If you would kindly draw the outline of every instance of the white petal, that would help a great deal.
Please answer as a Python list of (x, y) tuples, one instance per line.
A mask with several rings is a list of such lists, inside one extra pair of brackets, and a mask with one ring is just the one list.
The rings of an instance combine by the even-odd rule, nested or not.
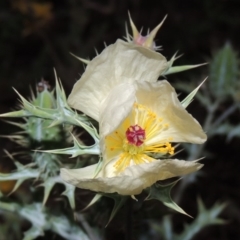
[(123, 172), (117, 176), (111, 177), (103, 177), (101, 172), (97, 178), (93, 178), (97, 165), (97, 164), (86, 167), (85, 168), (68, 170), (70, 169), (61, 169), (61, 176), (63, 180), (80, 188), (87, 189), (98, 192), (111, 193), (117, 192), (122, 195), (136, 195), (141, 193), (143, 189), (149, 187), (157, 181), (167, 179), (172, 177), (185, 175), (198, 170), (204, 165), (198, 163), (174, 159), (175, 160), (157, 160), (153, 162), (141, 164), (129, 167)]
[(112, 89), (112, 90), (108, 96), (103, 103), (100, 109), (100, 117), (99, 121), (100, 125), (100, 134), (102, 138), (106, 136), (115, 130), (121, 123), (129, 114), (132, 109), (133, 105), (136, 100), (136, 95), (135, 97), (136, 89), (136, 85), (133, 83), (124, 83), (126, 84), (121, 84)]
[(159, 117), (163, 118), (164, 122), (169, 124), (169, 128), (165, 131), (161, 132), (158, 139), (152, 139), (152, 141), (164, 139), (173, 138), (173, 142), (184, 142), (195, 143), (200, 144), (206, 141), (207, 137), (199, 123), (186, 110), (182, 106), (178, 99), (177, 95), (173, 87), (166, 81), (160, 81), (156, 83), (146, 83), (148, 82), (140, 83), (136, 83), (137, 87), (136, 95), (138, 103), (142, 104), (148, 107), (154, 111)]
[(105, 154), (105, 137), (114, 131), (122, 122), (129, 114), (131, 112), (133, 105), (136, 100), (136, 84), (134, 83), (125, 83), (119, 85), (112, 89), (112, 90), (108, 96), (103, 103), (100, 109), (100, 117), (99, 121), (100, 131), (100, 146), (103, 157), (105, 159), (107, 158)]
[(169, 124), (169, 128), (166, 130), (161, 132), (154, 138), (147, 141), (146, 144), (150, 145), (157, 142), (171, 138), (173, 138), (172, 142), (186, 142), (199, 144), (205, 142), (207, 137), (199, 123), (183, 108), (177, 97), (177, 95), (173, 87), (166, 81), (160, 81), (156, 83), (143, 82), (125, 83), (119, 85), (114, 88), (106, 99), (102, 106), (100, 113), (100, 127), (101, 147), (103, 154), (104, 152), (103, 139), (117, 128), (128, 115), (131, 110), (134, 101), (135, 101), (148, 107), (160, 117), (163, 118), (164, 122)]
[(167, 62), (164, 56), (159, 53), (153, 51), (133, 44), (118, 40), (116, 43), (111, 45), (104, 49), (102, 53), (94, 58), (87, 66), (86, 70), (79, 81), (74, 86), (72, 92), (68, 98), (68, 102), (70, 106), (83, 112), (98, 121), (99, 119), (99, 110), (101, 103), (109, 93), (113, 87), (120, 83), (138, 81), (144, 81), (155, 82), (161, 74), (163, 72), (167, 69)]

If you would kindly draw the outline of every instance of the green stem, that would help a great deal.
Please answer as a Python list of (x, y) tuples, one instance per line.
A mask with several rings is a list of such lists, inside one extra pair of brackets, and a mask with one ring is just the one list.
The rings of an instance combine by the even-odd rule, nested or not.
[(214, 123), (212, 125), (213, 129), (214, 128), (218, 125), (228, 117), (239, 107), (239, 103), (237, 103), (233, 105), (225, 111), (224, 112), (220, 117), (216, 119)]
[(81, 224), (86, 232), (90, 240), (100, 240), (100, 239), (89, 225), (88, 223), (82, 214), (78, 213), (75, 213), (75, 217), (76, 216), (78, 220)]

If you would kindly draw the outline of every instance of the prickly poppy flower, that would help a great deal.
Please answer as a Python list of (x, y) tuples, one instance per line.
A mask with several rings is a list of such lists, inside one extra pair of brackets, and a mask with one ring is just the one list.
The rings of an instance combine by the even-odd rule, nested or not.
[(88, 64), (85, 71), (79, 81), (75, 84), (71, 93), (68, 99), (68, 102), (70, 106), (83, 112), (99, 122), (99, 111), (102, 103), (111, 90), (113, 88), (119, 84), (128, 82), (141, 81), (156, 82), (161, 74), (167, 70), (169, 66), (164, 56), (152, 50), (133, 43), (125, 42), (121, 40), (117, 40), (117, 42), (105, 48), (102, 53), (97, 56), (92, 60)]
[(206, 136), (198, 122), (184, 109), (178, 99), (175, 91), (167, 81), (162, 81), (154, 83), (136, 81), (132, 83), (124, 83), (114, 87), (102, 103), (99, 111), (100, 137), (101, 149), (103, 160), (101, 171), (97, 171), (97, 164), (83, 168), (70, 170), (66, 169), (61, 169), (61, 175), (64, 180), (78, 187), (99, 192), (111, 193), (116, 192), (123, 195), (133, 195), (141, 193), (142, 190), (152, 185), (157, 181), (177, 176), (181, 176), (196, 171), (203, 166), (199, 163), (168, 158), (174, 153), (174, 147), (171, 143), (180, 142), (185, 142), (201, 144), (206, 140)]

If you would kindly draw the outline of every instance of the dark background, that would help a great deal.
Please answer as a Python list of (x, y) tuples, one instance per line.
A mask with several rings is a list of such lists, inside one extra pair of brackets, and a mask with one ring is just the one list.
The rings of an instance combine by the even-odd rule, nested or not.
[[(27, 86), (43, 78), (49, 81), (53, 81), (53, 68), (55, 67), (68, 92), (71, 90), (73, 84), (79, 77), (83, 70), (83, 65), (74, 59), (68, 52), (73, 53), (84, 58), (91, 58), (95, 56), (94, 47), (100, 52), (104, 47), (103, 43), (110, 44), (125, 35), (125, 25), (128, 21), (128, 9), (131, 13), (132, 18), (139, 30), (144, 26), (143, 34), (148, 28), (153, 29), (168, 13), (168, 17), (157, 36), (157, 44), (163, 46), (163, 53), (168, 59), (177, 51), (185, 56), (178, 60), (178, 64), (191, 64), (204, 62), (210, 58), (212, 51), (221, 47), (226, 41), (230, 41), (237, 51), (240, 40), (239, 29), (240, 20), (239, 15), (240, 1), (234, 0), (224, 0), (212, 1), (206, 0), (156, 1), (150, 0), (146, 1), (128, 0), (115, 1), (73, 0), (32, 1), (22, 0), (0, 1), (0, 22), (1, 26), (0, 37), (1, 48), (0, 53), (1, 61), (0, 70), (0, 89), (5, 93), (1, 95), (1, 104), (6, 105), (16, 97), (12, 90), (12, 86), (16, 88), (23, 94), (28, 92)], [(194, 72), (202, 71), (202, 69)]]
[[(29, 86), (32, 86), (43, 78), (54, 85), (54, 78), (53, 69), (55, 67), (68, 95), (76, 79), (77, 81), (84, 70), (83, 64), (69, 54), (71, 52), (83, 58), (94, 58), (96, 48), (100, 53), (104, 47), (104, 41), (107, 45), (115, 42), (117, 38), (122, 38), (125, 34), (125, 24), (128, 20), (128, 9), (130, 12), (133, 20), (138, 29), (144, 26), (143, 33), (146, 33), (148, 28), (152, 29), (168, 14), (167, 19), (157, 36), (157, 44), (163, 46), (161, 53), (169, 59), (177, 51), (184, 56), (177, 61), (177, 65), (202, 63), (210, 60), (213, 52), (222, 47), (226, 42), (230, 42), (235, 50), (239, 52), (240, 34), (240, 0), (164, 0), (160, 1), (146, 0), (110, 0), (106, 1), (88, 0), (54, 0), (44, 1), (10, 0), (0, 2), (0, 113), (7, 112), (17, 104), (17, 97), (12, 87), (16, 88), (24, 97), (29, 96)], [(204, 177), (196, 184), (194, 189), (190, 188), (183, 199), (181, 205), (187, 212), (191, 201), (196, 203), (196, 195), (200, 196), (208, 208), (217, 201), (228, 201), (228, 206), (221, 216), (229, 222), (226, 226), (208, 228), (193, 239), (225, 239), (240, 239), (240, 212), (239, 208), (240, 186), (239, 176), (240, 168), (240, 155), (239, 150), (240, 142), (237, 137), (227, 143), (224, 136), (213, 139), (207, 145), (207, 150), (214, 153), (214, 159), (205, 159)], [(169, 76), (168, 80), (174, 83), (178, 81), (200, 81), (208, 75), (208, 66), (194, 70)], [(11, 126), (1, 122), (1, 134), (11, 133)], [(184, 217), (177, 215), (176, 230), (180, 231), (182, 227), (177, 227), (188, 220)], [(189, 108), (199, 121), (204, 113), (195, 108)], [(9, 141), (1, 140), (2, 149), (11, 147)], [(239, 112), (232, 116), (236, 124), (240, 121)], [(189, 214), (196, 215), (196, 210), (192, 209)], [(115, 235), (109, 230), (111, 236)]]

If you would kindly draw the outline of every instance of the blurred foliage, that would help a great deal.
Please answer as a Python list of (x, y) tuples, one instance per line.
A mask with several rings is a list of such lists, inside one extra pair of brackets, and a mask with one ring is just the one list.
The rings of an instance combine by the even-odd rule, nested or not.
[(150, 220), (149, 224), (153, 230), (152, 236), (148, 235), (141, 239), (147, 239), (151, 238), (151, 239), (156, 235), (160, 235), (163, 239), (168, 240), (189, 240), (194, 239), (195, 235), (197, 235), (203, 228), (212, 224), (213, 225), (217, 225), (224, 224), (224, 221), (222, 219), (218, 218), (218, 216), (222, 211), (225, 207), (224, 204), (216, 204), (209, 209), (206, 209), (201, 199), (198, 199), (198, 214), (197, 216), (191, 223), (184, 226), (184, 230), (179, 234), (174, 233), (172, 224), (171, 219), (169, 216), (165, 216), (162, 222), (160, 226), (160, 224)]
[(238, 93), (240, 85), (239, 84), (239, 61), (236, 54), (229, 43), (227, 43), (221, 50), (216, 53), (210, 65), (210, 78), (209, 85), (210, 83), (211, 92), (214, 96), (215, 97), (221, 99), (222, 101), (230, 95), (235, 96), (237, 101), (238, 100), (236, 94)]

